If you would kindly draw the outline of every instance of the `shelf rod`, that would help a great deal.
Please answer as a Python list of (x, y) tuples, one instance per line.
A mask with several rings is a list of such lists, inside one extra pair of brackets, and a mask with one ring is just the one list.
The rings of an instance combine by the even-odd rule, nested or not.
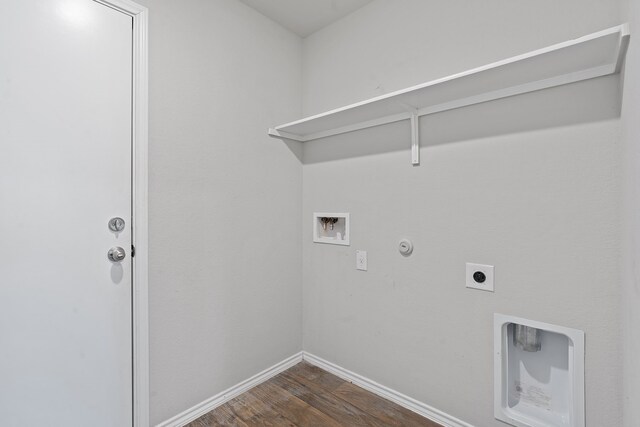
[(380, 126), (396, 122), (410, 119), (412, 114), (410, 113), (400, 113), (371, 120), (315, 133), (306, 135), (298, 135), (271, 128), (269, 131), (269, 136), (276, 138), (280, 138), (289, 139), (301, 142), (306, 142), (328, 137), (357, 131), (373, 127)]
[(617, 71), (615, 64), (607, 64), (588, 69), (570, 73), (541, 80), (530, 82), (460, 99), (419, 109), (418, 115), (423, 116), (456, 109), (511, 97), (541, 90), (565, 85), (613, 74)]
[(269, 128), (268, 133), (269, 136), (275, 138), (282, 139), (286, 139), (301, 142), (305, 142), (306, 140), (304, 136), (301, 136), (297, 135), (287, 132), (279, 130), (273, 128)]
[[(420, 117), (537, 91), (613, 74), (620, 72), (628, 46), (630, 34), (628, 24), (620, 26), (574, 40), (518, 56), (414, 87), (383, 96), (277, 127), (268, 131), (270, 137), (306, 142), (406, 120), (410, 121), (411, 131), (411, 150), (412, 164), (416, 165), (420, 163), (420, 145), (419, 122)], [(396, 97), (439, 84), (470, 76), (545, 54), (610, 35), (615, 33), (620, 33), (614, 63), (608, 63), (539, 80), (535, 80), (465, 97), (434, 105), (425, 106), (418, 109), (398, 100), (394, 101), (407, 112), (379, 117), (334, 128), (299, 134), (283, 130), (300, 124), (329, 116), (345, 113), (353, 109), (380, 101), (391, 100)], [(348, 117), (341, 122), (348, 122)], [(317, 126), (322, 129), (322, 123)]]
[(607, 64), (601, 66), (523, 84), (497, 90), (486, 93), (418, 109), (415, 113), (407, 112), (379, 118), (337, 128), (304, 135), (299, 135), (275, 129), (269, 129), (269, 136), (276, 138), (281, 138), (305, 142), (356, 131), (405, 120), (411, 120), (415, 114), (419, 117), (502, 99), (527, 93), (577, 82), (616, 73), (616, 64)]

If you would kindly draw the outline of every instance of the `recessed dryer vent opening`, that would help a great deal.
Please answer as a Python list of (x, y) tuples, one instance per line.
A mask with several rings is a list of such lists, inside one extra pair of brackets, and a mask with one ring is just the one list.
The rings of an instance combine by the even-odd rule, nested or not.
[(496, 314), (494, 324), (495, 364), (494, 368), (495, 380), (494, 412), (497, 419), (518, 427), (585, 427), (584, 406), (584, 333), (581, 331), (524, 319)]

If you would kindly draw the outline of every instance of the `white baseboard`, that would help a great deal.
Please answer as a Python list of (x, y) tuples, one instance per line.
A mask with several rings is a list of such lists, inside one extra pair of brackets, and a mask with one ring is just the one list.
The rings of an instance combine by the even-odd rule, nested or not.
[(286, 370), (303, 360), (373, 393), (398, 404), (424, 417), (434, 421), (446, 427), (474, 427), (472, 425), (396, 391), (360, 375), (306, 352), (300, 352), (290, 357), (238, 384), (157, 425), (156, 427), (182, 427), (252, 388)]
[(286, 359), (242, 382), (229, 388), (214, 396), (159, 424), (155, 427), (182, 427), (243, 393), (302, 361), (303, 353), (301, 352)]
[(314, 365), (343, 379), (386, 399), (387, 399), (424, 417), (434, 421), (446, 427), (475, 427), (470, 424), (463, 421), (423, 403), (362, 376), (304, 351), (302, 358), (309, 363)]

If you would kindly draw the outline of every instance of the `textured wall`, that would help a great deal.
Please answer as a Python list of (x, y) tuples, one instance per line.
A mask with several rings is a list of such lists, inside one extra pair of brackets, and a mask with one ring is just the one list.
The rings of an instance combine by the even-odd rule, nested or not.
[(300, 39), (236, 0), (150, 0), (145, 3), (150, 9), (150, 286), (151, 417), (153, 425), (175, 415), (301, 350), (301, 162), (287, 146), (266, 136), (268, 126), (300, 116), (301, 48)]
[(640, 208), (640, 123), (637, 118), (640, 113), (640, 39), (638, 35), (640, 28), (640, 0), (629, 0), (627, 4), (627, 14), (633, 36), (629, 48), (624, 79), (624, 97), (622, 115), (622, 142), (625, 174), (624, 187), (624, 225), (622, 237), (624, 245), (623, 258), (624, 269), (622, 299), (623, 351), (624, 349), (623, 381), (624, 405), (623, 410), (625, 427), (636, 427), (640, 418), (640, 359), (640, 333), (638, 327), (640, 323), (640, 265), (638, 261), (640, 254), (640, 219), (638, 215)]
[[(302, 41), (235, 0), (145, 0), (151, 14), (150, 267), (152, 424), (159, 423), (300, 350), (304, 301), (304, 349), (482, 427), (501, 426), (492, 417), (492, 313), (501, 312), (582, 329), (587, 333), (587, 417), (590, 426), (621, 425), (624, 395), (626, 427), (634, 425), (638, 378), (634, 355), (640, 346), (632, 327), (624, 327), (625, 352), (621, 354), (620, 310), (628, 326), (637, 323), (638, 288), (635, 280), (636, 222), (621, 210), (635, 211), (637, 154), (632, 141), (637, 138), (635, 80), (626, 74), (623, 141), (620, 145), (620, 78), (606, 78), (437, 115), (422, 119), (422, 166), (409, 166), (409, 127), (404, 123), (306, 144), (304, 151), (264, 136), (268, 126), (402, 88), (621, 23), (628, 12), (615, 1), (467, 1), (379, 0)], [(310, 213), (322, 210), (352, 212), (352, 247), (311, 244)], [(469, 261), (496, 265), (496, 294), (464, 290), (464, 263)], [(413, 257), (403, 259), (395, 250), (400, 237), (410, 237), (416, 246)], [(355, 272), (355, 249), (369, 250), (369, 272)], [(620, 255), (625, 255), (625, 276), (620, 275)], [(629, 71), (635, 66), (633, 43)]]
[[(621, 170), (619, 77), (609, 77), (422, 118), (422, 165), (411, 167), (407, 122), (305, 144), (303, 177), (304, 349), (480, 427), (503, 426), (493, 419), (492, 319), (496, 312), (577, 328), (586, 331), (587, 420), (590, 426), (621, 425), (620, 275)], [(617, 1), (469, 1), (379, 0), (304, 40), (303, 112), (309, 114), (374, 96), (596, 31), (622, 23), (622, 12)], [(351, 211), (351, 248), (313, 244), (309, 225), (313, 211)], [(465, 262), (489, 263), (496, 267), (496, 294), (464, 289)], [(405, 259), (397, 251), (397, 241), (404, 236), (414, 240), (415, 254)], [(355, 249), (368, 250), (369, 272), (355, 271)]]

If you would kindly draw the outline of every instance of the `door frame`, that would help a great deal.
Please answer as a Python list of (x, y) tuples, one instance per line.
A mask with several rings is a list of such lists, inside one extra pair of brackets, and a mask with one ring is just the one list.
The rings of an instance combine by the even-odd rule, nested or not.
[(135, 255), (132, 259), (133, 276), (132, 281), (132, 362), (133, 376), (132, 380), (133, 394), (133, 427), (150, 427), (149, 402), (149, 327), (148, 304), (148, 9), (130, 0), (92, 0), (131, 16), (133, 21), (132, 92), (133, 103), (132, 114), (132, 227), (132, 242), (135, 248)]

